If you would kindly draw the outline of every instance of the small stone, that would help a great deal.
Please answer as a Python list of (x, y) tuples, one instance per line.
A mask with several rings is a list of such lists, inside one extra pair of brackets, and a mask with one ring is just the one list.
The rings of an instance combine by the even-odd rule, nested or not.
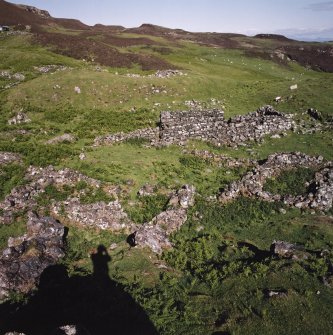
[(284, 208), (280, 208), (279, 211), (281, 214), (286, 214), (287, 212)]
[(110, 250), (113, 250), (117, 248), (118, 246), (118, 244), (116, 243), (112, 243), (110, 246)]

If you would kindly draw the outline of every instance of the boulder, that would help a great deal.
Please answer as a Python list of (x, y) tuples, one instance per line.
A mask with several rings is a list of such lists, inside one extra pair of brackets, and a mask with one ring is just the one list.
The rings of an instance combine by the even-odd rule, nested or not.
[(271, 246), (271, 250), (274, 254), (283, 258), (290, 258), (294, 260), (298, 260), (307, 259), (310, 255), (306, 252), (305, 252), (303, 247), (288, 242), (282, 241), (274, 241)]

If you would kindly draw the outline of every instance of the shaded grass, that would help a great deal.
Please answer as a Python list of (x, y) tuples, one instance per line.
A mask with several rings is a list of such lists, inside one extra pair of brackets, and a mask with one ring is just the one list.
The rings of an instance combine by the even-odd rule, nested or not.
[(0, 167), (0, 200), (2, 200), (10, 193), (12, 189), (25, 183), (24, 179), (25, 171), (25, 167), (21, 165), (13, 163), (14, 164), (9, 164), (1, 166)]
[(315, 173), (316, 172), (312, 169), (301, 167), (296, 169), (283, 171), (278, 177), (274, 178), (270, 178), (265, 182), (264, 186), (264, 190), (274, 194), (287, 195), (295, 195), (293, 196), (302, 195), (306, 195), (308, 192), (308, 187), (306, 184), (313, 180)]
[(0, 253), (4, 249), (8, 247), (7, 241), (8, 242), (8, 237), (18, 237), (23, 235), (26, 231), (26, 225), (25, 221), (21, 218), (19, 218), (12, 222), (11, 224), (7, 225), (4, 224), (0, 225)]

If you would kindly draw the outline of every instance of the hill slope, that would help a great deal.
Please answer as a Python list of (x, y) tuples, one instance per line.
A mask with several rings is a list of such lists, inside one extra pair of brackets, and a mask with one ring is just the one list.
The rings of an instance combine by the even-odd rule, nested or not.
[[(47, 12), (30, 6), (19, 6), (0, 0), (0, 20), (1, 24), (19, 27), (31, 26), (32, 32), (36, 34), (36, 41), (45, 46), (52, 46), (54, 51), (80, 59), (94, 60), (103, 65), (130, 67), (134, 64), (138, 64), (145, 70), (175, 68), (170, 64), (166, 62), (155, 54), (146, 55), (141, 52), (134, 53), (124, 52), (116, 48), (140, 45), (154, 45), (158, 47), (161, 43), (158, 38), (166, 39), (169, 44), (176, 44), (182, 41), (188, 41), (212, 47), (218, 47), (241, 50), (248, 55), (265, 59), (272, 59), (283, 64), (289, 59), (316, 70), (333, 72), (333, 58), (332, 45), (328, 44), (307, 43), (290, 40), (282, 36), (266, 34), (260, 34), (252, 38), (237, 34), (209, 33), (193, 33), (178, 29), (170, 29), (149, 24), (143, 24), (139, 27), (126, 29), (122, 27), (97, 25), (90, 27), (77, 20), (54, 18)], [(140, 38), (140, 34), (146, 37)], [(147, 36), (156, 37), (152, 39)], [(128, 38), (129, 33), (132, 37)]]
[[(0, 333), (15, 332), (30, 334), (84, 333), (89, 334), (191, 334), (195, 335), (248, 334), (328, 334), (333, 321), (333, 231), (332, 227), (333, 165), (332, 119), (333, 115), (333, 74), (329, 72), (331, 44), (302, 43), (279, 36), (262, 34), (252, 38), (238, 34), (194, 33), (145, 24), (137, 28), (97, 25), (90, 27), (76, 21), (51, 18), (49, 14), (30, 7), (19, 7), (0, 0), (0, 24), (6, 21), (15, 30), (0, 34), (0, 300)], [(302, 58), (299, 63), (293, 60), (293, 53)], [(26, 31), (22, 24), (32, 26), (31, 31)]]

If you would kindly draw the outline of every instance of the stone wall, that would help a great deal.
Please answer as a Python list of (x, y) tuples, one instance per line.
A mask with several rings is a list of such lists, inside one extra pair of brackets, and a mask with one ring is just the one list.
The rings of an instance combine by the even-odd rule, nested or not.
[(211, 138), (212, 142), (217, 145), (221, 145), (225, 144), (233, 146), (243, 144), (248, 141), (259, 141), (266, 135), (285, 132), (284, 131), (295, 129), (295, 124), (292, 119), (292, 115), (285, 114), (277, 111), (270, 106), (264, 106), (256, 111), (243, 116), (238, 116), (231, 118), (227, 121), (223, 130), (221, 131), (216, 131)]
[(220, 110), (215, 110), (197, 111), (199, 110), (171, 112), (162, 112), (160, 116), (160, 139), (165, 144), (185, 141), (191, 138), (203, 140), (210, 140), (212, 134), (223, 130), (225, 126), (224, 112)]
[[(279, 201), (283, 202), (287, 205), (299, 208), (309, 208), (323, 211), (327, 211), (332, 207), (333, 199), (333, 162), (326, 162), (325, 164), (322, 156), (314, 157), (298, 152), (292, 153), (279, 153), (271, 155), (263, 164), (257, 166), (251, 171), (246, 174), (241, 180), (231, 183), (219, 196), (219, 200), (224, 203), (232, 200), (242, 195), (244, 196), (255, 197), (269, 202)], [(312, 191), (305, 195), (300, 195), (294, 196), (290, 195), (284, 196), (277, 194), (272, 194), (263, 190), (266, 179), (278, 176), (282, 171), (301, 167), (309, 167), (318, 169), (314, 179), (311, 183), (314, 186)]]
[(238, 116), (225, 120), (223, 111), (218, 109), (208, 110), (199, 110), (181, 111), (169, 112), (171, 111), (160, 112), (160, 128), (152, 128), (140, 129), (130, 133), (118, 133), (100, 137), (95, 139), (95, 145), (112, 144), (135, 138), (143, 138), (149, 140), (151, 144), (160, 146), (174, 144), (183, 144), (190, 139), (196, 139), (210, 142), (218, 146), (222, 145), (235, 146), (244, 144), (248, 141), (260, 141), (265, 135), (282, 133), (285, 131), (294, 129), (296, 126), (290, 115), (275, 111), (272, 106), (264, 106), (256, 111), (243, 116)]
[(127, 140), (134, 139), (138, 138), (145, 139), (153, 143), (155, 143), (159, 138), (159, 128), (145, 128), (143, 129), (139, 129), (129, 133), (120, 132), (120, 133), (111, 134), (104, 136), (97, 137), (94, 142), (95, 147), (96, 146), (105, 144), (107, 145), (111, 145), (117, 143), (123, 142)]

